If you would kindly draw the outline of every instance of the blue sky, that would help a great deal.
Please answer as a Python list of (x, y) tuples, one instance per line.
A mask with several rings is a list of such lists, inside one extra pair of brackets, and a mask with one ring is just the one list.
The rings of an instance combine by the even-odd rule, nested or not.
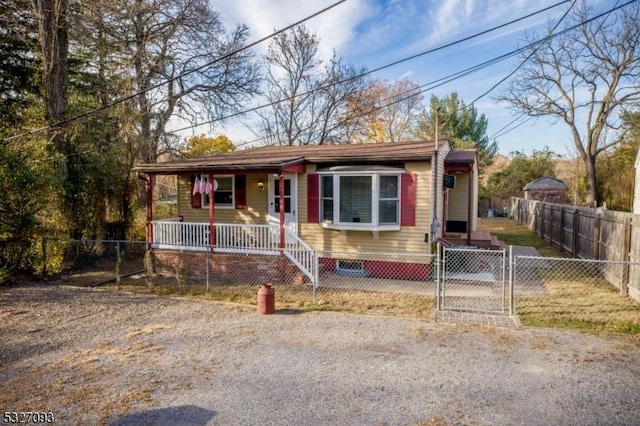
[[(333, 50), (348, 63), (373, 69), (472, 35), (544, 8), (560, 1), (500, 0), (350, 0), (309, 21), (304, 24), (320, 38), (322, 56), (328, 58)], [(556, 23), (567, 8), (568, 3), (502, 29), (455, 46), (377, 72), (372, 76), (392, 81), (403, 78), (424, 84), (512, 51), (524, 43), (525, 34), (533, 32), (541, 34), (549, 22)], [(250, 41), (256, 40), (305, 17), (335, 2), (334, 0), (212, 0), (213, 7), (229, 28), (239, 23), (245, 23), (251, 30)], [(561, 123), (552, 123), (544, 118), (525, 122), (511, 131), (496, 138), (500, 152), (506, 154), (518, 150), (530, 154), (533, 150), (548, 147), (555, 152), (565, 155), (573, 155), (573, 149), (568, 128)], [(520, 58), (512, 58), (425, 93), (425, 102), (432, 94), (441, 97), (455, 91), (464, 102), (468, 104), (508, 74), (519, 62)], [(475, 103), (478, 112), (486, 115), (489, 122), (488, 134), (491, 138), (515, 118), (507, 105), (498, 103), (495, 99), (503, 85)], [(256, 138), (236, 123), (218, 131), (227, 134), (235, 143)], [(614, 0), (590, 0), (591, 5), (598, 11), (610, 8)], [(264, 53), (266, 43), (258, 48), (258, 53)], [(510, 127), (525, 121), (526, 116)]]

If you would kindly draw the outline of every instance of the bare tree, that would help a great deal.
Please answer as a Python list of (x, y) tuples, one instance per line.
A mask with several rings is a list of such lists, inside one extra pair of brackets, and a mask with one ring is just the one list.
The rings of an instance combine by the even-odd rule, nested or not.
[(258, 89), (259, 73), (251, 52), (242, 49), (249, 34), (247, 26), (238, 26), (229, 34), (207, 0), (102, 0), (86, 6), (83, 17), (91, 18), (77, 24), (84, 26), (84, 34), (90, 37), (100, 35), (111, 48), (108, 53), (110, 77), (117, 76), (120, 86), (118, 96), (134, 96), (137, 115), (135, 124), (138, 134), (139, 158), (146, 162), (155, 162), (158, 155), (174, 140), (165, 128), (170, 119), (175, 118), (191, 121), (202, 119), (217, 120), (230, 113), (238, 111)]
[(352, 135), (353, 140), (357, 142), (397, 142), (409, 140), (413, 137), (413, 132), (419, 115), (423, 97), (418, 84), (407, 79), (402, 79), (390, 83), (383, 80), (377, 80), (371, 81), (366, 89), (361, 94), (358, 99), (354, 99), (350, 106), (355, 114), (360, 117), (359, 126)]
[(319, 56), (319, 39), (302, 25), (289, 32), (282, 33), (275, 37), (270, 45), (265, 59), (268, 71), (266, 96), (270, 106), (266, 113), (261, 114), (261, 124), (257, 133), (266, 140), (266, 144), (293, 145), (345, 143), (345, 130), (350, 116), (347, 110), (348, 100), (364, 88), (363, 71), (344, 64), (335, 54), (325, 67)]
[(510, 103), (517, 112), (524, 112), (533, 117), (547, 117), (553, 120), (564, 122), (570, 130), (575, 148), (586, 167), (587, 177), (587, 205), (600, 205), (596, 167), (596, 159), (599, 154), (622, 141), (621, 122), (621, 113), (640, 99), (639, 75), (640, 71), (640, 5), (636, 2), (630, 2), (619, 9), (594, 20), (589, 20), (591, 11), (584, 1), (580, 6), (573, 11), (566, 22), (566, 28), (576, 27), (555, 37), (550, 34), (543, 42), (523, 54), (530, 59), (520, 68), (506, 90), (499, 98)]

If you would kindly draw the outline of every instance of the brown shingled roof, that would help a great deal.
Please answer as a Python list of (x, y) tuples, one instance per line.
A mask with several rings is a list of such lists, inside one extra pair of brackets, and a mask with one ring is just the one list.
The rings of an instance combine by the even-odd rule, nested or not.
[(260, 170), (277, 171), (287, 166), (308, 163), (376, 163), (431, 160), (435, 146), (433, 141), (416, 141), (414, 142), (366, 144), (322, 145), (292, 146), (268, 146), (218, 154), (211, 156), (160, 163), (144, 164), (134, 167), (134, 171), (152, 174), (175, 174), (195, 172), (246, 171), (256, 171)]
[(455, 150), (449, 152), (445, 159), (445, 164), (474, 164), (476, 157), (476, 149), (462, 149), (460, 150)]

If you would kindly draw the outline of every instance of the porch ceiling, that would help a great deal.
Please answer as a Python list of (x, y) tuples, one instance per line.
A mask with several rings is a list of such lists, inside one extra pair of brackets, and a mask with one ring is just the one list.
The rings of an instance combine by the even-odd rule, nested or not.
[(277, 171), (305, 163), (316, 163), (353, 164), (374, 163), (383, 164), (389, 162), (424, 161), (431, 160), (434, 153), (435, 145), (434, 141), (417, 141), (398, 143), (290, 146), (268, 146), (218, 154), (213, 156), (181, 160), (162, 163), (142, 164), (133, 168), (134, 171), (150, 174), (178, 174), (198, 172), (247, 171)]

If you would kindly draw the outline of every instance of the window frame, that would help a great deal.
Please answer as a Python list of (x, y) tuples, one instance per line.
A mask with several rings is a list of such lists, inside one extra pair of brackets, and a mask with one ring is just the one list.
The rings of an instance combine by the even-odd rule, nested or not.
[[(214, 175), (214, 180), (221, 178), (231, 178), (231, 203), (214, 203), (214, 209), (234, 209), (235, 207), (236, 196), (235, 179), (235, 174), (222, 174), (218, 175)], [(203, 192), (200, 193), (201, 199), (201, 209), (208, 209), (209, 207), (208, 196), (211, 194), (206, 194)], [(200, 179), (206, 178), (208, 181), (209, 175), (207, 174), (200, 175)]]
[[(395, 169), (393, 170), (368, 170), (320, 171), (317, 172), (320, 177), (319, 182), (319, 221), (321, 226), (328, 229), (347, 230), (380, 231), (396, 231), (401, 229), (402, 215), (402, 194), (401, 187), (403, 170)], [(340, 211), (341, 207), (340, 196), (340, 179), (343, 177), (356, 177), (366, 176), (371, 177), (371, 223), (353, 222), (344, 222), (340, 221)], [(380, 200), (386, 201), (395, 200), (397, 204), (397, 212), (396, 223), (380, 223)], [(396, 198), (381, 197), (380, 176), (394, 176), (397, 182), (396, 191)], [(324, 191), (324, 178), (331, 175), (333, 188), (332, 198), (325, 196)], [(333, 220), (324, 219), (325, 215), (323, 201), (331, 199), (333, 209), (332, 214)]]

